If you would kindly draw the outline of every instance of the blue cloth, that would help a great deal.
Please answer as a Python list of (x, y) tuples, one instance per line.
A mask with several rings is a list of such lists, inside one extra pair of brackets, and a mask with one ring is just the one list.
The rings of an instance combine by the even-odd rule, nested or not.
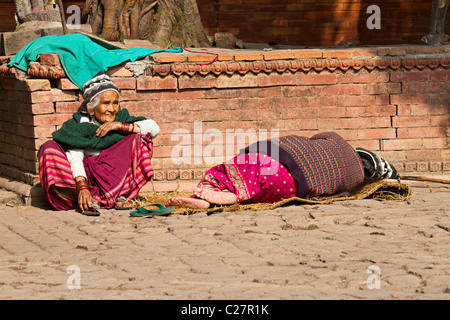
[(97, 43), (88, 36), (78, 33), (73, 33), (75, 34), (47, 36), (39, 38), (31, 42), (19, 51), (8, 64), (8, 68), (15, 67), (23, 71), (27, 71), (31, 62), (36, 61), (42, 53), (54, 53), (58, 55), (65, 72), (71, 81), (81, 89), (84, 84), (100, 72), (106, 72), (109, 67), (115, 66), (127, 61), (132, 62), (144, 58), (148, 55), (158, 52), (165, 52), (180, 53), (184, 51), (180, 47), (159, 50), (135, 47), (127, 49), (116, 49), (112, 47), (107, 47), (107, 44), (101, 42)]

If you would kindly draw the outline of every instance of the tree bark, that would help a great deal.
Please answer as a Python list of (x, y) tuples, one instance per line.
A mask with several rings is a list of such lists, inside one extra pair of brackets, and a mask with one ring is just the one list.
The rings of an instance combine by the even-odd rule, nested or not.
[(448, 36), (445, 35), (445, 25), (446, 17), (450, 2), (450, 0), (433, 0), (430, 18), (429, 31), (428, 35), (427, 35), (421, 39), (426, 43), (432, 45), (440, 45), (444, 41), (448, 40)]
[(118, 24), (117, 22), (118, 10), (118, 0), (100, 0), (103, 7), (103, 20), (101, 37), (107, 40), (111, 40), (115, 41), (118, 40), (118, 32), (117, 28)]
[[(93, 32), (108, 40), (137, 39), (145, 39), (161, 48), (178, 46), (195, 47), (210, 47), (209, 41), (203, 27), (197, 5), (196, 0), (86, 0), (85, 6), (83, 10), (82, 21), (87, 21), (91, 24)], [(99, 18), (101, 13), (104, 18)]]

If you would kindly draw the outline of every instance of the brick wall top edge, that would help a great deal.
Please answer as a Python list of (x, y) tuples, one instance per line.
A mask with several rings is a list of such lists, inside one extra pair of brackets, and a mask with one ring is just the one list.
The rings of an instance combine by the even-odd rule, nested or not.
[[(196, 51), (204, 51), (204, 53), (197, 53), (185, 52), (180, 54), (170, 53), (156, 53), (146, 58), (153, 61), (146, 70), (144, 76), (165, 76), (169, 74), (179, 75), (185, 73), (189, 75), (196, 73), (203, 75), (211, 72), (217, 75), (221, 73), (230, 73), (238, 72), (242, 74), (251, 71), (256, 74), (261, 70), (265, 72), (283, 72), (287, 69), (291, 71), (301, 69), (305, 72), (312, 68), (317, 71), (325, 69), (332, 71), (338, 69), (346, 70), (350, 68), (357, 70), (363, 67), (370, 69), (376, 68), (383, 69), (390, 67), (394, 69), (401, 67), (408, 69), (415, 67), (422, 69), (427, 66), (433, 68), (440, 65), (445, 68), (449, 68), (450, 54), (450, 45), (435, 46), (417, 45), (400, 45), (396, 46), (368, 47), (334, 48), (316, 48), (273, 50), (220, 49), (218, 48), (196, 49)], [(33, 63), (27, 73), (31, 78), (57, 79), (66, 77), (56, 54), (41, 54), (41, 63)], [(129, 77), (136, 76), (126, 69), (126, 64), (109, 69), (115, 71), (109, 74), (114, 77)], [(0, 68), (0, 78), (17, 77), (14, 68), (7, 70), (5, 62)], [(207, 64), (215, 58), (213, 54), (217, 54), (217, 61), (212, 64)], [(245, 64), (240, 70), (236, 70), (236, 65), (241, 65)]]
[(218, 54), (218, 61), (256, 61), (260, 60), (268, 61), (279, 60), (318, 59), (322, 58), (327, 59), (333, 58), (337, 59), (350, 58), (372, 58), (376, 57), (417, 55), (450, 54), (450, 45), (435, 46), (419, 45), (399, 45), (397, 46), (380, 46), (341, 48), (315, 48), (293, 49), (252, 50), (244, 49), (229, 49), (211, 48), (195, 49), (195, 51), (201, 51), (205, 53), (197, 53), (185, 52), (181, 54), (167, 53), (159, 53), (149, 56), (149, 59), (157, 63), (172, 63), (195, 62), (209, 62), (215, 57), (207, 53)]

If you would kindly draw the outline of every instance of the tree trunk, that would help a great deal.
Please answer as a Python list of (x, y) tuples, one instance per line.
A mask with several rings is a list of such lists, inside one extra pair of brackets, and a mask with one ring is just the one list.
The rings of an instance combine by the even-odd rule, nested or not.
[(118, 30), (117, 26), (118, 6), (119, 0), (100, 0), (103, 7), (103, 21), (101, 37), (107, 40), (118, 40)]
[[(93, 32), (108, 40), (137, 39), (144, 39), (148, 40), (156, 46), (162, 48), (179, 46), (192, 47), (210, 47), (209, 41), (203, 27), (197, 5), (196, 0), (86, 0), (85, 6), (83, 10), (82, 21), (87, 21), (91, 24)], [(104, 18), (99, 19), (100, 12)]]
[(422, 38), (425, 43), (432, 45), (440, 45), (444, 41), (448, 40), (448, 36), (445, 35), (445, 23), (446, 17), (450, 2), (450, 0), (433, 0), (430, 18), (429, 30), (429, 34)]

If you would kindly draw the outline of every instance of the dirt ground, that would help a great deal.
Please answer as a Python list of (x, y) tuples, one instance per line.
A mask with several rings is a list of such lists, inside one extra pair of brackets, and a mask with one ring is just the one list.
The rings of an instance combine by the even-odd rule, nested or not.
[(10, 199), (0, 204), (0, 299), (154, 299), (211, 300), (272, 299), (276, 300), (317, 299), (450, 299), (450, 186), (438, 183), (411, 182), (414, 194), (410, 200), (401, 202), (369, 200), (340, 201), (330, 205), (312, 205), (290, 206), (269, 211), (182, 215), (148, 218), (129, 217), (129, 211), (103, 210), (101, 217), (86, 217), (76, 211), (56, 212), (44, 206), (40, 207), (13, 205)]

